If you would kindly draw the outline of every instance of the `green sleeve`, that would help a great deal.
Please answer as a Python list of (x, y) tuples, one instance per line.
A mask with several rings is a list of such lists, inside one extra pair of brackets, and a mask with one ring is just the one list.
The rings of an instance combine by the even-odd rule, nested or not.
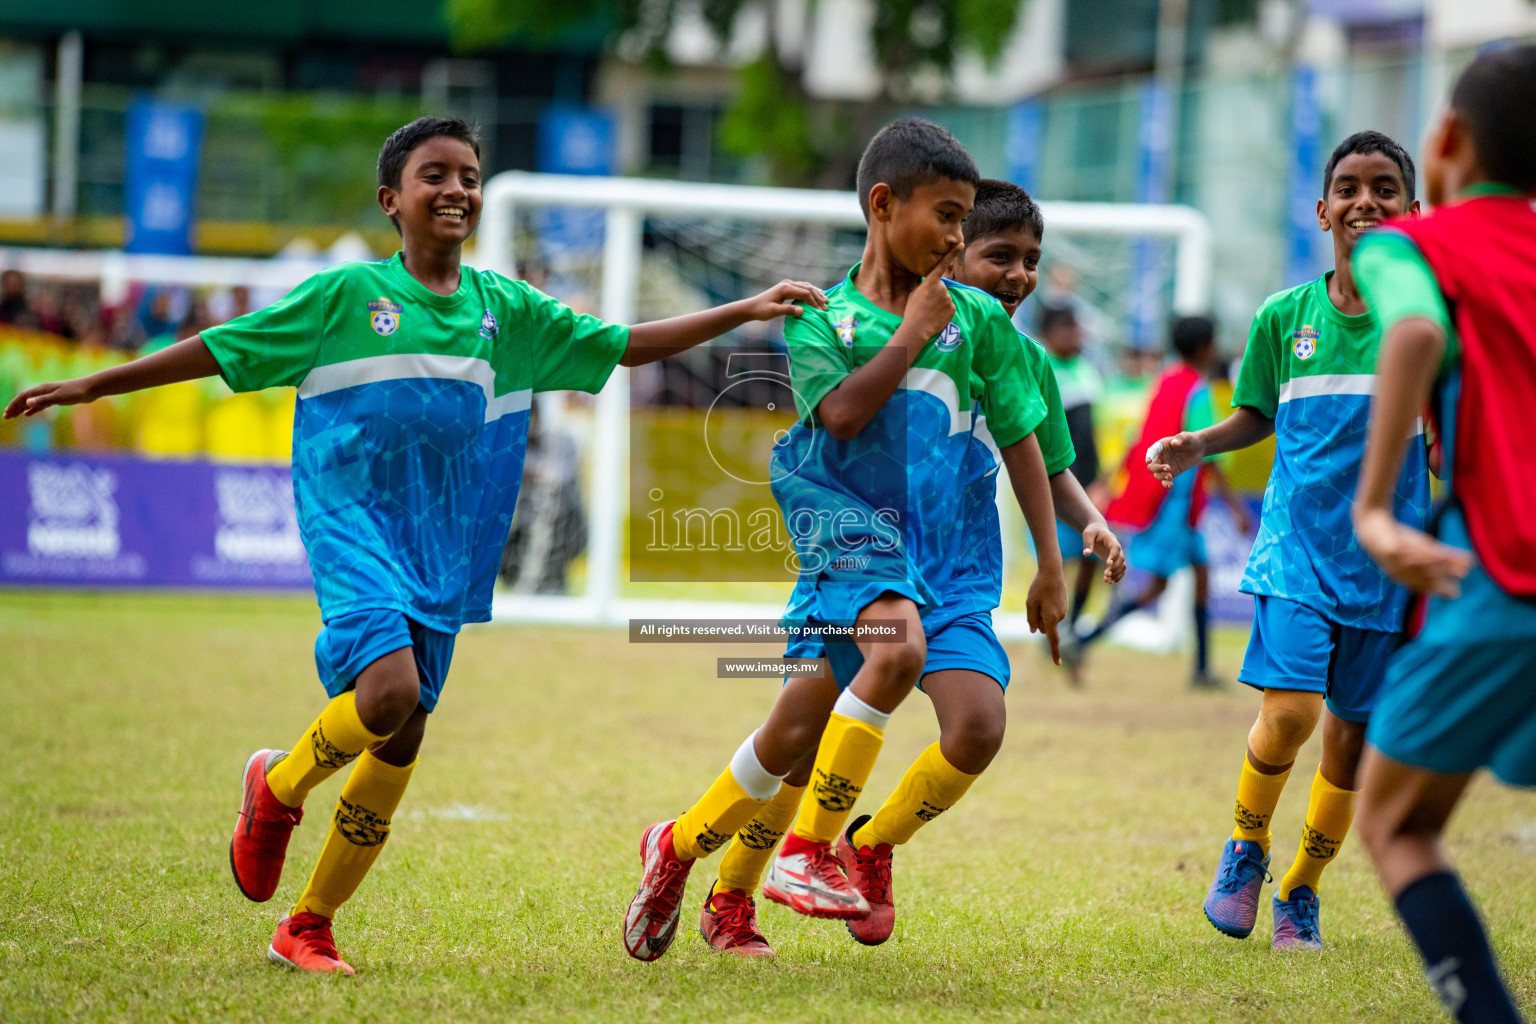
[(1076, 458), (1055, 373), (1043, 349), (1027, 336), (1020, 334), (1019, 338), (1045, 407), (1045, 416), (1035, 431), (1044, 459), (1048, 477), (1067, 470)]
[(784, 336), (790, 362), (792, 388), (800, 420), (808, 425), (818, 424), (816, 412), (820, 402), (854, 370), (853, 350), (841, 343), (826, 314), (814, 308), (802, 306), (803, 314), (798, 317), (785, 317)]
[(201, 332), (201, 337), (219, 365), (222, 378), (234, 392), (255, 391), (270, 387), (298, 386), (316, 363), (327, 324), (331, 275), (323, 273), (309, 277), (276, 303)]
[(982, 381), (981, 406), (993, 438), (1000, 448), (1019, 442), (1039, 427), (1046, 417), (1046, 405), (1036, 378), (1031, 375), (1017, 330), (997, 303), (988, 300), (988, 305), (977, 312), (977, 334), (973, 358), (976, 374)]
[(1352, 265), (1358, 286), (1379, 323), (1383, 337), (1397, 323), (1410, 318), (1426, 318), (1441, 328), (1446, 338), (1446, 350), (1442, 362), (1442, 371), (1456, 359), (1454, 332), (1448, 308), (1433, 272), (1410, 238), (1389, 229), (1366, 235), (1357, 246), (1352, 259)]
[(571, 390), (592, 393), (600, 391), (627, 350), (630, 330), (626, 325), (611, 324), (591, 315), (577, 313), (568, 306), (523, 282), (511, 282), (517, 307), (513, 323), (524, 331), (534, 359), (534, 391), (539, 392)]
[(1233, 407), (1250, 407), (1272, 421), (1277, 416), (1279, 388), (1279, 342), (1267, 305), (1261, 307), (1254, 317), (1247, 345), (1244, 351), (1232, 398)]

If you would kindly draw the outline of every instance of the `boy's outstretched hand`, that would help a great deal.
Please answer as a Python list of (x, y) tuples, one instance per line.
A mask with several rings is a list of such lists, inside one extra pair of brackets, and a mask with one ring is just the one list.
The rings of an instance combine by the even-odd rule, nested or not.
[(1042, 571), (1037, 573), (1029, 589), (1026, 601), (1027, 620), (1032, 632), (1043, 632), (1047, 638), (1053, 664), (1061, 666), (1060, 647), (1057, 626), (1066, 617), (1068, 606), (1064, 576), (1059, 568), (1053, 572)]
[(1091, 523), (1082, 533), (1084, 547), (1083, 554), (1084, 558), (1098, 556), (1105, 564), (1104, 581), (1109, 584), (1116, 584), (1125, 576), (1126, 564), (1121, 543), (1107, 526), (1097, 523)]
[(800, 317), (803, 313), (801, 303), (825, 311), (828, 307), (828, 300), (822, 290), (807, 282), (786, 279), (757, 295), (746, 300), (750, 318), (759, 321), (768, 320), (780, 316)]
[(92, 401), (95, 397), (85, 383), (85, 378), (41, 384), (27, 389), (14, 397), (4, 410), (4, 419), (11, 419), (20, 416), (33, 416), (52, 406), (79, 404)]
[(1356, 536), (1369, 555), (1384, 572), (1413, 591), (1446, 598), (1455, 598), (1460, 592), (1459, 582), (1472, 568), (1471, 553), (1444, 544), (1428, 534), (1400, 523), (1387, 510), (1377, 510), (1357, 512), (1355, 524)]
[(1167, 488), (1171, 488), (1174, 477), (1198, 464), (1205, 455), (1203, 442), (1193, 432), (1186, 431), (1154, 442), (1148, 449), (1146, 455), (1147, 469)]

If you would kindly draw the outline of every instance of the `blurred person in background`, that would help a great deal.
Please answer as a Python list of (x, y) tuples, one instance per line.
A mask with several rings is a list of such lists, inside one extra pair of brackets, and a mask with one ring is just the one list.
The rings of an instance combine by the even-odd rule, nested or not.
[(20, 271), (12, 269), (0, 273), (0, 324), (27, 329), (40, 329), (39, 318), (28, 302), (26, 279)]

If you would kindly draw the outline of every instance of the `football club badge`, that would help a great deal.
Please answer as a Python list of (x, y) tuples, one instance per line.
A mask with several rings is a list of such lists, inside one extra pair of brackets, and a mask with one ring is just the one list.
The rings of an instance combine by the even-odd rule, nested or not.
[(850, 316), (845, 319), (834, 324), (840, 342), (846, 347), (853, 347), (856, 324), (856, 317)]
[(494, 339), (499, 330), (498, 322), (494, 314), (487, 308), (483, 313), (479, 330), (480, 335), (487, 341)]
[(950, 352), (959, 347), (963, 340), (959, 325), (951, 321), (938, 336), (935, 342), (935, 347), (942, 352)]
[(367, 306), (370, 313), (370, 324), (373, 330), (381, 336), (390, 336), (399, 328), (402, 307), (388, 299), (381, 297), (380, 299), (368, 302)]
[(1310, 325), (1304, 325), (1300, 329), (1294, 330), (1292, 348), (1293, 354), (1296, 358), (1304, 361), (1309, 359), (1316, 353), (1320, 332), (1314, 327)]

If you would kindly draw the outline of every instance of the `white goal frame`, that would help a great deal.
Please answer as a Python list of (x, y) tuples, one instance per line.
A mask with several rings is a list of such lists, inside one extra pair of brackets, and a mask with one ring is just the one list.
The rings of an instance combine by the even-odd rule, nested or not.
[[(856, 227), (865, 224), (855, 192), (718, 185), (658, 180), (503, 172), (486, 183), (476, 262), (484, 268), (515, 276), (514, 223), (519, 208), (556, 207), (599, 209), (605, 214), (599, 313), (608, 322), (633, 323), (637, 316), (644, 217), (648, 215), (717, 215), (737, 220), (782, 221)], [(625, 599), (619, 593), (625, 519), (629, 394), (629, 370), (619, 366), (596, 400), (587, 508), (589, 542), (585, 593), (568, 596), (497, 593), (492, 611), (495, 621), (625, 625), (632, 618), (778, 618), (782, 605)], [(1175, 248), (1173, 308), (1177, 313), (1196, 314), (1210, 311), (1214, 242), (1208, 219), (1194, 208), (1177, 205), (1041, 202), (1042, 213), (1053, 231), (1125, 237), (1157, 237), (1171, 240)], [(994, 613), (995, 630), (1003, 639), (1021, 639), (1030, 635), (1023, 613)]]

